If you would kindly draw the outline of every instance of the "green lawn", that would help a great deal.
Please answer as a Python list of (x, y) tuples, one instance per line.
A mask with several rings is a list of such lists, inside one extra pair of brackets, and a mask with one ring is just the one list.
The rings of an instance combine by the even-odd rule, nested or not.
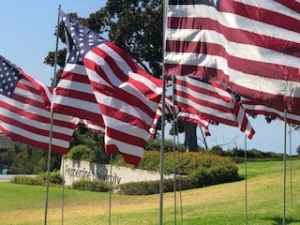
[[(176, 192), (177, 200), (177, 225), (193, 225), (197, 224), (206, 225), (238, 225), (245, 224), (245, 181), (236, 182), (191, 190), (182, 192), (182, 220), (180, 210), (180, 193)], [(266, 162), (247, 162), (248, 174), (247, 184), (248, 206), (248, 224), (263, 225), (275, 225), (282, 224), (283, 210), (283, 163), (279, 161), (270, 161)], [(5, 183), (0, 183), (0, 225), (37, 225), (44, 224), (46, 187), (20, 185)], [(109, 198), (108, 193), (99, 193), (64, 189), (64, 225), (79, 225), (108, 224)], [(143, 196), (125, 196), (112, 194), (111, 225), (147, 225), (158, 224), (159, 218), (159, 195)], [(300, 160), (293, 160), (292, 177), (290, 171), (290, 162), (287, 160), (286, 205), (286, 224), (291, 225), (300, 224)], [(62, 188), (50, 188), (48, 214), (48, 225), (62, 224)], [(174, 224), (174, 193), (166, 193), (164, 197), (163, 220), (165, 224)], [(245, 164), (239, 164), (239, 173), (244, 176)]]

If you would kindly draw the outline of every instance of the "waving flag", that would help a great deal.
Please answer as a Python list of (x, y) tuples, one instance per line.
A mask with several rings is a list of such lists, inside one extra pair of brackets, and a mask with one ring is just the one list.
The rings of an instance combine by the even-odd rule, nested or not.
[[(252, 114), (255, 115), (263, 115), (274, 116), (282, 120), (284, 120), (285, 114), (284, 112), (276, 108), (273, 108), (261, 103), (260, 103), (250, 100), (243, 98), (241, 98), (241, 102), (244, 109), (246, 113)], [(300, 125), (300, 114), (293, 113), (287, 112), (286, 117), (286, 121), (289, 123), (297, 125)]]
[(191, 122), (197, 124), (199, 126), (204, 128), (205, 132), (204, 131), (205, 136), (209, 136), (211, 135), (208, 128), (209, 124), (209, 121), (205, 119), (204, 120), (199, 114), (195, 114), (191, 113), (189, 109), (183, 109), (183, 110), (179, 112), (178, 117), (179, 121), (180, 120)]
[[(191, 113), (189, 109), (185, 109), (179, 108), (175, 105), (175, 107), (174, 107), (172, 99), (167, 96), (165, 98), (165, 114), (168, 115), (173, 115), (173, 110), (175, 110), (175, 112), (177, 119), (195, 123), (205, 129), (205, 134), (206, 136), (210, 136), (210, 134), (208, 130), (209, 121), (200, 117), (198, 114), (195, 114)], [(156, 129), (157, 123), (162, 114), (162, 102), (160, 102), (158, 106), (153, 124), (150, 130), (153, 140), (154, 138), (156, 133)]]
[[(102, 115), (105, 126), (105, 148), (107, 153), (111, 153), (117, 151), (121, 152), (126, 162), (133, 164), (138, 164), (144, 152), (144, 148), (149, 134), (149, 128), (152, 126), (158, 104), (161, 98), (162, 88), (162, 84), (161, 80), (154, 78), (145, 71), (138, 65), (124, 52), (116, 46), (98, 35), (71, 18), (60, 10), (60, 15), (62, 16), (72, 48), (68, 49), (76, 49), (76, 52), (83, 61), (96, 101), (100, 109), (99, 116)], [(87, 119), (91, 120), (91, 118), (80, 118)]]
[[(255, 132), (252, 127), (245, 114), (243, 110), (238, 103), (234, 100), (228, 92), (226, 95), (225, 89), (220, 86), (214, 86), (202, 80), (194, 78), (180, 76), (176, 76), (175, 81), (174, 87), (175, 91), (175, 103), (181, 108), (185, 109), (190, 113), (194, 115), (198, 115), (202, 118), (220, 123), (231, 126), (239, 127), (241, 131), (251, 139)], [(229, 98), (232, 100), (228, 102)]]
[(67, 49), (68, 53), (66, 59), (66, 63), (59, 81), (54, 91), (53, 106), (53, 111), (55, 112), (80, 118), (85, 120), (84, 122), (82, 121), (81, 125), (87, 125), (88, 121), (94, 121), (94, 123), (100, 124), (101, 127), (104, 127), (103, 119), (89, 80), (86, 69), (83, 64), (82, 58), (77, 50), (74, 46), (71, 37), (67, 36)]
[[(156, 132), (157, 123), (162, 114), (162, 101), (160, 101), (160, 103), (158, 105), (155, 116), (153, 123), (149, 131), (153, 138), (155, 136)], [(172, 99), (167, 96), (165, 96), (165, 115), (173, 115), (174, 106), (172, 100)]]
[(273, 107), (278, 107), (282, 111), (286, 108), (289, 112), (296, 113), (300, 110), (300, 78), (299, 74), (300, 56), (300, 25), (299, 2), (295, 1), (273, 0), (266, 0), (262, 1), (250, 0), (245, 1), (239, 0), (228, 1), (224, 0), (207, 1), (203, 0), (170, 0), (168, 8), (166, 32), (166, 45), (164, 63), (164, 74), (169, 75), (182, 75), (222, 81), (235, 93), (248, 99), (264, 103)]
[(105, 129), (104, 122), (100, 124), (95, 123), (95, 122), (83, 119), (79, 121), (79, 125), (82, 127), (89, 129), (94, 132), (99, 133), (105, 134), (103, 133), (105, 133)]
[[(3, 57), (0, 56), (0, 124), (0, 131), (6, 136), (23, 143), (47, 150), (49, 149), (50, 121), (51, 116), (50, 109), (52, 94), (50, 88), (40, 83), (29, 76), (25, 72), (18, 68)], [(79, 119), (72, 117), (54, 113), (52, 139), (52, 152), (63, 154), (67, 153), (74, 129), (75, 129)]]

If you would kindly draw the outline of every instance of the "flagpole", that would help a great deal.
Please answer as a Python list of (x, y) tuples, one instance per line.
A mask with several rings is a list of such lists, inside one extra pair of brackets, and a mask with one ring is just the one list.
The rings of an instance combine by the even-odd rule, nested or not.
[(175, 129), (175, 124), (173, 124), (173, 155), (174, 169), (173, 167), (174, 171), (174, 176), (173, 180), (174, 178), (173, 184), (174, 188), (173, 186), (174, 192), (174, 224), (176, 225), (177, 223), (177, 198), (176, 193), (177, 189), (176, 182), (176, 154), (175, 156), (176, 152), (175, 139), (174, 133)]
[[(163, 183), (164, 175), (163, 177), (164, 171), (164, 148), (165, 128), (165, 95), (166, 81), (166, 77), (162, 71), (163, 90), (162, 91), (162, 106), (161, 125), (161, 142), (160, 161), (160, 189), (159, 187), (160, 193), (160, 198), (159, 203), (160, 201), (159, 208), (159, 225), (163, 225)], [(165, 0), (163, 2), (163, 13), (164, 11), (163, 18), (163, 46), (162, 59), (164, 63), (165, 53), (165, 43), (166, 37), (165, 39), (166, 21), (167, 5), (167, 1)]]
[[(181, 167), (180, 152), (178, 148), (178, 178), (179, 182), (178, 183), (179, 187), (180, 199), (180, 211), (181, 221), (183, 218), (182, 201), (182, 195), (181, 178)], [(179, 130), (178, 126), (178, 122), (179, 122), (177, 118), (176, 119), (176, 125), (177, 134), (176, 136), (177, 138), (176, 143), (178, 147), (179, 145), (179, 141), (178, 128)], [(178, 108), (174, 103), (175, 112), (178, 113)], [(175, 103), (175, 97), (176, 97), (173, 93), (173, 98)], [(173, 82), (172, 85), (174, 84)]]
[[(51, 113), (50, 124), (49, 143), (48, 155), (47, 168), (47, 178), (46, 189), (45, 208), (45, 212), (44, 225), (47, 225), (47, 219), (48, 207), (49, 189), (49, 184), (50, 170), (51, 154), (52, 148), (53, 122), (53, 113), (52, 102), (51, 104)], [(54, 61), (54, 74), (52, 87), (55, 87), (56, 85), (56, 76), (57, 58), (58, 46), (59, 30), (60, 16), (58, 12), (57, 26), (56, 39), (56, 47)], [(60, 10), (60, 6), (59, 4), (58, 11)]]
[(286, 122), (287, 112), (285, 108), (284, 113), (284, 148), (283, 165), (283, 225), (285, 225), (286, 209), (286, 141), (287, 137), (286, 133), (287, 129), (287, 120)]
[(163, 75), (163, 82), (162, 101), (162, 107), (161, 126), (161, 131), (162, 129), (161, 136), (161, 142), (160, 161), (160, 192), (159, 217), (159, 225), (162, 225), (163, 223), (163, 183), (164, 175), (163, 177), (164, 171), (164, 147), (165, 129), (165, 88), (166, 76)]
[[(178, 151), (178, 173), (179, 185), (180, 201), (180, 210), (181, 220), (183, 219), (182, 198), (182, 192), (181, 179), (180, 175), (181, 177), (181, 164), (180, 151)], [(179, 146), (179, 138), (177, 133), (177, 146)], [(177, 132), (178, 130), (178, 120), (177, 122)]]
[(205, 147), (206, 150), (208, 150), (208, 146), (206, 140), (206, 138), (204, 134), (201, 126), (199, 126), (199, 130), (200, 129), (203, 140)]
[(112, 154), (114, 153), (111, 153), (110, 162), (110, 172), (109, 187), (109, 219), (108, 224), (110, 225), (111, 223), (111, 204), (112, 200), (111, 202), (112, 194), (112, 161), (113, 159)]
[(62, 157), (62, 172), (63, 176), (61, 177), (63, 177), (62, 186), (62, 225), (64, 224), (64, 190), (65, 184), (64, 186), (65, 182), (65, 178), (64, 165), (64, 160)]
[(290, 187), (291, 195), (290, 193), (291, 201), (290, 199), (291, 203), (291, 208), (293, 204), (292, 186), (292, 134), (291, 125), (289, 126), (290, 130), (289, 132), (290, 134)]
[(245, 152), (244, 150), (245, 156), (245, 224), (247, 225), (248, 223), (248, 198), (247, 191), (248, 193), (247, 186), (247, 175), (248, 177), (247, 170), (247, 137), (245, 134)]
[[(173, 98), (172, 97), (173, 107), (173, 123), (172, 127), (173, 131), (173, 152), (174, 170), (174, 179), (173, 183), (174, 187), (174, 224), (176, 225), (177, 223), (177, 198), (176, 193), (177, 189), (176, 184), (176, 150), (175, 146), (176, 148), (175, 141), (176, 143), (175, 134), (176, 130), (175, 127), (178, 122), (177, 119), (177, 117), (174, 98), (174, 88), (172, 88), (172, 92)], [(174, 83), (174, 76), (172, 76), (172, 86)], [(178, 130), (177, 131), (178, 133)]]

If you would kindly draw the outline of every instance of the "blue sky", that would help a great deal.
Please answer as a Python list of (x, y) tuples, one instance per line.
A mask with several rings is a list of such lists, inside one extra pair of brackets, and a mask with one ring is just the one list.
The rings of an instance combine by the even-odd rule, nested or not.
[[(105, 0), (52, 0), (48, 1), (34, 0), (27, 1), (19, 0), (3, 0), (1, 3), (1, 10), (2, 30), (0, 36), (1, 50), (0, 54), (20, 67), (31, 76), (40, 81), (49, 85), (53, 76), (54, 72), (53, 68), (43, 63), (44, 59), (47, 55), (49, 51), (54, 51), (56, 44), (56, 38), (54, 34), (58, 16), (58, 6), (61, 5), (61, 9), (66, 13), (75, 12), (81, 17), (87, 17), (92, 13), (104, 6), (106, 2)], [(59, 43), (59, 48), (63, 48), (65, 44)]]
[[(26, 1), (22, 0), (1, 0), (1, 12), (2, 28), (0, 36), (0, 54), (20, 67), (28, 74), (39, 81), (49, 85), (54, 73), (54, 69), (43, 62), (49, 51), (55, 51), (56, 39), (54, 35), (55, 26), (57, 25), (57, 11), (59, 4), (65, 13), (75, 12), (81, 17), (87, 17), (105, 5), (106, 0), (51, 0), (49, 1), (35, 0)], [(271, 151), (283, 153), (284, 147), (284, 122), (279, 120), (273, 122), (268, 125), (263, 116), (258, 116), (256, 120), (249, 118), (256, 132), (252, 140), (247, 139), (247, 149), (255, 148), (264, 151)], [(211, 126), (210, 131), (212, 136), (207, 138), (208, 145), (211, 147), (215, 145), (221, 145), (224, 149), (228, 149), (237, 146), (241, 148), (245, 148), (245, 136), (236, 128), (223, 125)], [(296, 154), (296, 149), (300, 144), (300, 133), (297, 131), (292, 131), (292, 154)], [(287, 153), (290, 153), (290, 136), (287, 136)], [(167, 125), (166, 132), (166, 138), (173, 139), (167, 135), (169, 128)], [(63, 44), (59, 42), (59, 48), (64, 48)], [(180, 135), (180, 141), (183, 141), (183, 135)], [(198, 129), (198, 135), (201, 139), (201, 135)]]

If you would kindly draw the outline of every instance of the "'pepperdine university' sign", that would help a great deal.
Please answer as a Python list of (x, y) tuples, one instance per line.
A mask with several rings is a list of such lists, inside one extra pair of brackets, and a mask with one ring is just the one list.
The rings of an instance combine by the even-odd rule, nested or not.
[[(131, 182), (158, 180), (160, 179), (160, 174), (156, 172), (145, 171), (145, 170), (134, 169), (123, 167), (112, 166), (112, 172), (110, 172), (111, 165), (106, 164), (100, 164), (84, 161), (75, 160), (69, 159), (62, 159), (61, 168), (60, 172), (64, 177), (65, 181), (65, 185), (71, 185), (73, 181), (79, 180), (81, 179), (94, 180), (111, 181), (115, 185)], [(172, 175), (165, 175), (165, 178), (172, 178)]]

